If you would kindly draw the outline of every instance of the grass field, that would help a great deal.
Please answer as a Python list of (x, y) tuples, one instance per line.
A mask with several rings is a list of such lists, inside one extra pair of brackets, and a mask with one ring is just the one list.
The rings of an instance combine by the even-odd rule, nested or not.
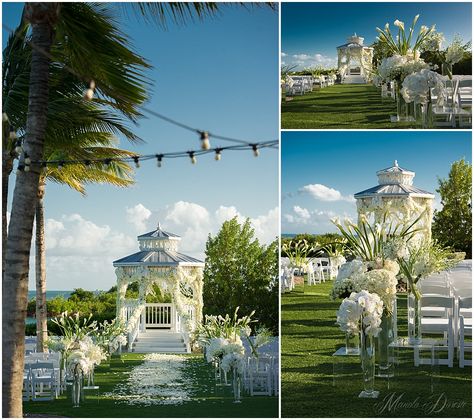
[(24, 415), (31, 415), (40, 414), (50, 416), (75, 417), (115, 417), (119, 418), (130, 417), (278, 417), (278, 397), (244, 396), (241, 404), (234, 404), (230, 386), (216, 386), (211, 366), (203, 360), (202, 356), (189, 355), (186, 371), (190, 374), (188, 380), (195, 382), (191, 401), (176, 405), (130, 406), (125, 403), (116, 401), (103, 395), (113, 390), (114, 386), (124, 380), (131, 369), (142, 362), (143, 355), (137, 354), (123, 354), (123, 361), (113, 359), (111, 364), (107, 363), (102, 364), (96, 369), (95, 384), (100, 386), (99, 399), (94, 393), (86, 394), (86, 399), (80, 408), (73, 408), (70, 393), (65, 394), (55, 401), (31, 402), (24, 402)]
[[(405, 355), (404, 362), (396, 370), (397, 376), (389, 380), (376, 378), (375, 388), (380, 391), (380, 397), (375, 400), (357, 398), (362, 388), (362, 379), (358, 357), (351, 357), (352, 361), (343, 358), (344, 363), (336, 365), (336, 383), (333, 382), (334, 357), (332, 355), (336, 349), (344, 345), (344, 335), (335, 324), (337, 309), (340, 303), (332, 301), (327, 296), (333, 282), (327, 282), (316, 286), (298, 286), (293, 292), (282, 295), (282, 323), (281, 327), (282, 347), (282, 417), (471, 417), (471, 367), (464, 368), (440, 366), (433, 368), (425, 365), (415, 368), (412, 362), (412, 353)], [(398, 300), (399, 315), (398, 330), (400, 336), (406, 335), (406, 296), (401, 295)]]
[(281, 128), (286, 129), (387, 129), (412, 128), (421, 128), (413, 123), (390, 123), (390, 115), (396, 115), (396, 102), (389, 98), (382, 99), (379, 90), (374, 85), (362, 84), (348, 85), (334, 85), (322, 89), (316, 88), (314, 91), (301, 96), (294, 96), (292, 100), (287, 102), (283, 101), (281, 108)]

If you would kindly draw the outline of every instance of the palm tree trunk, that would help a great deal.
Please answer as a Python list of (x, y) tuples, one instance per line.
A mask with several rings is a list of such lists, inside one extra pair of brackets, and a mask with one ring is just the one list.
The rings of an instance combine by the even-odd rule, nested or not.
[(38, 191), (38, 200), (36, 206), (36, 214), (35, 218), (36, 222), (35, 263), (36, 285), (36, 320), (37, 342), (37, 351), (42, 352), (46, 351), (47, 329), (47, 313), (46, 290), (46, 269), (45, 246), (44, 206), (45, 179), (41, 176)]
[[(5, 146), (2, 152), (2, 280), (5, 269), (5, 257), (6, 253), (7, 233), (7, 213), (8, 191), (8, 186), (9, 176), (12, 170), (13, 164), (13, 160), (11, 156), (10, 152)], [(8, 129), (4, 128), (4, 135), (8, 135)], [(3, 144), (5, 145), (5, 141)]]
[[(2, 287), (3, 295), (2, 300), (3, 318), (2, 345), (3, 349), (2, 366), (2, 417), (22, 417), (22, 391), (24, 360), (24, 340), (27, 299), (29, 260), (34, 216), (36, 205), (41, 167), (32, 164), (30, 172), (20, 172), (16, 178), (7, 242), (4, 279)], [(32, 40), (33, 46), (30, 78), (29, 101), (27, 119), (25, 149), (32, 161), (42, 160), (44, 141), (47, 121), (49, 65), (50, 61), (48, 56), (52, 42), (53, 26), (59, 11), (59, 3), (26, 3), (25, 8), (26, 17), (32, 24)]]

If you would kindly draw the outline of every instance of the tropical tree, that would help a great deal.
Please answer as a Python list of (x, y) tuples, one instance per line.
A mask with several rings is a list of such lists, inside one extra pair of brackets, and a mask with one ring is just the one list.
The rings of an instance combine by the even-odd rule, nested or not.
[(460, 251), (465, 252), (467, 258), (472, 258), (472, 165), (463, 159), (453, 162), (447, 179), (438, 179), (439, 187), (437, 191), (440, 195), (443, 208), (435, 211), (433, 224), (432, 226), (433, 238), (438, 241), (440, 245), (452, 247), (456, 251)]
[(278, 333), (278, 298), (279, 288), (277, 279), (278, 273), (278, 245), (277, 240), (267, 246), (261, 245), (257, 239), (248, 219), (243, 224), (239, 224), (236, 217), (225, 222), (216, 236), (209, 235), (206, 245), (206, 261), (203, 278), (204, 286), (203, 291), (204, 313), (210, 315), (222, 315), (235, 313), (236, 307), (240, 307), (240, 312), (248, 314), (255, 310), (255, 317), (260, 325), (271, 329), (274, 333)]

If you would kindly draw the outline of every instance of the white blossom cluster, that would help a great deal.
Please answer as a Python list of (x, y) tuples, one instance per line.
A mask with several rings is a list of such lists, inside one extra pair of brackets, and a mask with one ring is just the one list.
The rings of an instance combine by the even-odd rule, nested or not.
[(365, 334), (377, 337), (381, 329), (380, 327), (383, 310), (383, 303), (379, 296), (375, 293), (369, 293), (366, 289), (357, 293), (353, 292), (349, 297), (344, 299), (337, 312), (337, 322), (340, 326), (341, 330), (352, 335), (359, 333), (361, 327), (364, 328)]
[(245, 367), (243, 354), (232, 352), (231, 353), (225, 354), (222, 360), (220, 365), (222, 369), (226, 372), (228, 372), (234, 368), (236, 368), (239, 374), (243, 374), (244, 368)]
[(86, 336), (77, 342), (74, 350), (67, 356), (67, 363), (68, 369), (71, 374), (75, 374), (79, 368), (85, 376), (92, 371), (95, 365), (99, 365), (102, 361), (106, 359), (106, 354), (102, 348), (99, 345), (95, 344), (89, 336)]
[(382, 81), (387, 82), (395, 80), (401, 82), (410, 74), (424, 69), (428, 69), (429, 65), (419, 58), (407, 55), (403, 56), (396, 54), (396, 55), (382, 59), (382, 60), (377, 69), (380, 77)]
[(464, 53), (464, 51), (460, 43), (454, 42), (447, 48), (446, 53), (446, 61), (447, 63), (452, 65), (457, 63), (462, 60)]
[(402, 84), (401, 94), (407, 103), (415, 102), (420, 103), (426, 103), (430, 101), (430, 93), (432, 88), (433, 93), (437, 98), (437, 104), (441, 105), (446, 101), (447, 95), (443, 78), (440, 74), (428, 69), (424, 69), (406, 76)]
[[(362, 274), (357, 275), (354, 280), (356, 290), (366, 290), (372, 293), (376, 293), (382, 301), (385, 309), (390, 313), (393, 311), (393, 303), (396, 297), (396, 287), (398, 282), (396, 277), (396, 273), (387, 269), (384, 268), (380, 269), (375, 269)], [(398, 263), (391, 261), (389, 265), (398, 271)]]
[(215, 358), (222, 358), (229, 354), (233, 354), (244, 355), (245, 349), (239, 336), (232, 340), (218, 337), (214, 338), (211, 338), (206, 348), (206, 358), (209, 363)]

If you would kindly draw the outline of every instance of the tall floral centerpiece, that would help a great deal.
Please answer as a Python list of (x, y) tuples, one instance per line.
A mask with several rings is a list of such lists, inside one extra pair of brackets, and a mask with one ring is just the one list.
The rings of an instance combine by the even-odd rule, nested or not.
[[(377, 376), (384, 377), (391, 375), (388, 347), (397, 335), (397, 312), (396, 295), (398, 282), (397, 278), (400, 268), (397, 260), (388, 256), (384, 252), (384, 246), (390, 238), (397, 238), (404, 242), (409, 240), (416, 231), (413, 226), (416, 222), (407, 226), (385, 222), (387, 218), (383, 218), (382, 222), (373, 226), (363, 217), (358, 225), (347, 219), (342, 223), (336, 219), (332, 219), (347, 242), (348, 251), (356, 258), (342, 266), (335, 281), (330, 296), (334, 299), (347, 297), (352, 293), (364, 290), (378, 295), (383, 303), (383, 309), (381, 319), (381, 329), (375, 342), (377, 350)], [(350, 337), (346, 336), (346, 344)], [(346, 334), (352, 334), (349, 329)]]
[(289, 258), (291, 267), (301, 270), (307, 267), (307, 259), (310, 254), (315, 251), (314, 247), (310, 245), (306, 239), (295, 241), (294, 239), (287, 243), (284, 243), (281, 248), (282, 254)]
[(415, 27), (420, 15), (416, 15), (410, 28), (405, 31), (405, 23), (397, 19), (394, 21), (394, 25), (397, 29), (397, 36), (391, 33), (390, 26), (387, 22), (384, 29), (376, 28), (378, 32), (377, 41), (383, 45), (390, 55), (384, 58), (379, 65), (377, 69), (377, 80), (384, 82), (391, 82), (395, 83), (395, 88), (397, 104), (397, 117), (392, 121), (414, 121), (414, 117), (410, 115), (409, 106), (401, 94), (402, 84), (406, 77), (410, 74), (430, 67), (424, 60), (420, 58), (420, 52), (428, 40), (432, 39), (435, 32), (435, 26), (429, 27), (422, 25), (418, 33), (415, 38)]
[(369, 293), (366, 289), (357, 293), (353, 292), (349, 297), (344, 299), (338, 311), (337, 318), (337, 322), (342, 330), (346, 332), (349, 331), (354, 334), (360, 334), (360, 357), (363, 376), (364, 389), (359, 395), (360, 398), (378, 398), (379, 392), (374, 389), (375, 359), (376, 352), (373, 339), (378, 336), (381, 330), (380, 326), (382, 321), (383, 303), (379, 296), (375, 293)]
[[(248, 339), (251, 334), (251, 329), (250, 325), (256, 321), (251, 318), (255, 314), (254, 310), (250, 315), (239, 318), (238, 313), (239, 307), (237, 307), (232, 318), (227, 314), (224, 316), (205, 315), (205, 320), (202, 324), (198, 326), (195, 332), (196, 340), (205, 348), (205, 356), (208, 362), (213, 364), (215, 371), (215, 379), (220, 381), (227, 385), (227, 376), (230, 371), (233, 375), (233, 384), (234, 396), (240, 400), (240, 377), (244, 360), (245, 349), (241, 338)], [(238, 396), (236, 393), (238, 387)]]

